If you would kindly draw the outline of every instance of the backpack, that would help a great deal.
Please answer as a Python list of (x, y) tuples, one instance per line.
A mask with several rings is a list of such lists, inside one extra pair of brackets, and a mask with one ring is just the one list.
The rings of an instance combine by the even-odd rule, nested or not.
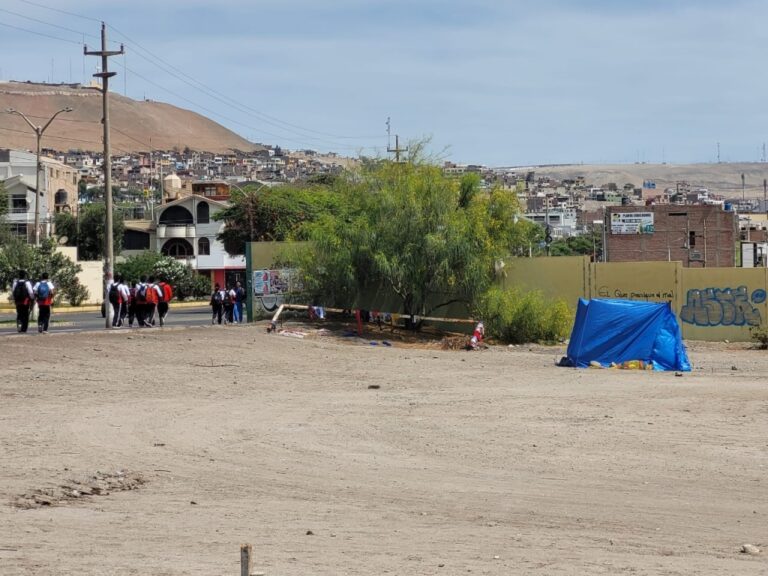
[(147, 289), (147, 284), (140, 284), (136, 292), (136, 296), (137, 302), (142, 303), (146, 303)]
[(155, 283), (147, 287), (145, 291), (145, 298), (148, 303), (155, 304), (158, 302), (158, 296)]
[(47, 281), (43, 281), (38, 284), (37, 295), (38, 300), (45, 302), (50, 296), (50, 286)]
[(165, 282), (161, 282), (159, 285), (163, 292), (163, 296), (161, 301), (166, 303), (171, 301), (173, 297), (173, 293), (171, 285)]
[(27, 289), (25, 280), (18, 280), (14, 288), (13, 293), (13, 297), (16, 304), (24, 304), (29, 298), (29, 293)]
[(218, 290), (214, 292), (213, 298), (213, 302), (216, 304), (222, 304), (223, 302), (223, 298), (222, 291)]
[(119, 299), (118, 283), (113, 282), (110, 287), (108, 295), (109, 302), (114, 304), (118, 303)]

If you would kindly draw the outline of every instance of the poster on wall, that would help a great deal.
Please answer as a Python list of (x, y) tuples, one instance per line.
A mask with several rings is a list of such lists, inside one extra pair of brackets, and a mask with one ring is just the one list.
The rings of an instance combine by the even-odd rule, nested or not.
[(611, 214), (611, 220), (610, 222), (612, 234), (654, 234), (654, 216), (653, 212), (616, 212)]
[(288, 294), (301, 291), (301, 284), (295, 270), (291, 269), (276, 269), (266, 270), (253, 270), (252, 281), (255, 313), (274, 312), (284, 301), (284, 296)]

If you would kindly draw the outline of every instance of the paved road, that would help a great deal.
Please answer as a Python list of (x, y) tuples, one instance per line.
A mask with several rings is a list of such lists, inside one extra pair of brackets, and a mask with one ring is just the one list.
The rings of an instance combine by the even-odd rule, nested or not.
[[(103, 330), (105, 322), (98, 311), (92, 312), (56, 313), (54, 308), (53, 320), (50, 329), (50, 333), (73, 332), (79, 332), (93, 330)], [(175, 309), (171, 304), (171, 310), (166, 321), (168, 327), (189, 326), (197, 326), (210, 324), (211, 318), (211, 310), (209, 306), (190, 307)], [(0, 317), (0, 336), (5, 336), (17, 333), (15, 323), (15, 313), (9, 313), (1, 312)], [(37, 324), (30, 322), (29, 334), (37, 336)]]

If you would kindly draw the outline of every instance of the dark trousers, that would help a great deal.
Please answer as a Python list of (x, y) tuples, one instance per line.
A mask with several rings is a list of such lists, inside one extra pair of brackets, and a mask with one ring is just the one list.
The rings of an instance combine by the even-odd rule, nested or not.
[(17, 317), (16, 321), (17, 325), (17, 330), (23, 333), (27, 332), (29, 323), (29, 319), (31, 306), (30, 304), (16, 304)]
[(113, 313), (112, 326), (115, 327), (122, 324), (122, 318), (124, 315), (123, 304), (116, 302), (111, 302)]
[(136, 303), (132, 302), (128, 305), (127, 309), (127, 313), (129, 326), (133, 327), (134, 320), (137, 316), (136, 307)]
[(155, 315), (156, 303), (147, 303), (145, 306), (145, 323), (148, 325), (154, 325), (155, 321), (154, 317)]
[(222, 322), (222, 317), (224, 309), (222, 304), (218, 303), (214, 303), (212, 306), (212, 323), (217, 320), (220, 325)]
[(51, 305), (42, 305), (38, 304), (38, 327), (40, 331), (47, 332), (49, 328), (49, 324), (51, 315)]
[(169, 310), (169, 306), (168, 302), (159, 302), (157, 305), (157, 309), (159, 320), (160, 327), (164, 325), (165, 318), (167, 315)]
[(147, 321), (147, 303), (140, 302), (135, 304), (135, 309), (136, 319), (139, 326), (145, 326)]

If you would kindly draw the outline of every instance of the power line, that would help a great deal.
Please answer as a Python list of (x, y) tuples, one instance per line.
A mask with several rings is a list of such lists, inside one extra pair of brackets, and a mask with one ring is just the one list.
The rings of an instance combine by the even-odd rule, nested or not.
[(83, 43), (39, 32), (25, 28), (5, 23), (6, 22), (0, 22), (0, 25), (10, 28), (36, 35), (52, 39), (82, 46)]
[(87, 36), (96, 38), (95, 35), (85, 33), (81, 31), (73, 29), (63, 26), (38, 19), (22, 14), (5, 9), (1, 8), (0, 7), (0, 11), (22, 18), (56, 28), (70, 32), (75, 33), (84, 37)]
[(91, 17), (86, 16), (72, 12), (50, 7), (30, 0), (18, 0), (18, 1), (34, 6), (48, 10), (75, 17), (90, 21), (101, 22), (99, 19)]
[[(207, 92), (209, 96), (215, 95), (218, 100), (231, 106), (247, 110), (258, 116), (263, 120), (278, 127), (282, 124), (302, 131), (332, 138), (345, 139), (370, 139), (370, 137), (362, 136), (347, 136), (328, 133), (307, 128), (288, 122), (267, 114), (249, 106), (241, 103), (218, 91), (209, 87), (202, 82), (185, 73), (142, 46), (137, 42), (129, 37), (124, 33), (110, 25), (109, 27), (123, 37), (141, 52), (143, 51), (156, 60), (171, 68), (172, 72), (165, 70), (184, 82), (200, 90)], [(153, 64), (163, 69), (159, 64), (139, 54), (143, 58)]]

